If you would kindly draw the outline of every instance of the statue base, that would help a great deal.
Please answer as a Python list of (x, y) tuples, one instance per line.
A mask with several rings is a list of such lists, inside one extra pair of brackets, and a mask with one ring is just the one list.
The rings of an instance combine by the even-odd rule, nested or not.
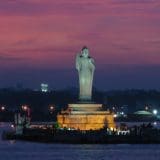
[(88, 111), (93, 112), (94, 111), (98, 111), (102, 110), (102, 104), (96, 104), (92, 103), (94, 104), (86, 103), (79, 103), (75, 104), (68, 104), (68, 108), (70, 109), (72, 113), (75, 111), (84, 111), (82, 112)]
[(65, 111), (61, 111), (61, 113), (57, 115), (57, 120), (61, 127), (64, 128), (70, 128), (82, 130), (97, 130), (101, 129), (105, 127), (111, 128), (115, 128), (115, 125), (113, 115), (108, 111), (104, 111), (102, 108), (102, 104), (98, 104), (92, 103), (94, 104), (86, 103), (76, 103), (74, 104), (69, 104), (67, 110)]

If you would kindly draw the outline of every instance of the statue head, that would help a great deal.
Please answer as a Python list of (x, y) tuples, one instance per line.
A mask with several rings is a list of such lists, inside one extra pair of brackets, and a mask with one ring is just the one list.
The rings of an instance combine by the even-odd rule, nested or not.
[(82, 56), (87, 58), (89, 55), (89, 51), (87, 47), (85, 45), (82, 49)]

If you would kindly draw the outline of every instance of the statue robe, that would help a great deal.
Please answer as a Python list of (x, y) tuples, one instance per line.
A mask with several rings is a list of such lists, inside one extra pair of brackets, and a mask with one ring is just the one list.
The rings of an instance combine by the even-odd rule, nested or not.
[(92, 89), (93, 77), (95, 68), (94, 61), (91, 57), (83, 57), (83, 55), (78, 54), (76, 58), (76, 69), (78, 70), (79, 78), (79, 84), (80, 88), (79, 99), (82, 101), (91, 100), (92, 96)]

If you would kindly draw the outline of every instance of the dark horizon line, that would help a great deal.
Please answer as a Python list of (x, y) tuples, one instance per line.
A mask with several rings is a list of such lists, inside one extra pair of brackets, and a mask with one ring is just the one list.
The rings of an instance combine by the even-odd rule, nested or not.
[[(160, 88), (149, 88), (151, 89), (147, 88), (149, 89), (145, 88), (121, 88), (113, 89), (115, 88), (111, 89), (102, 89), (97, 87), (93, 87), (93, 91), (100, 91), (104, 92), (115, 91), (156, 91), (160, 92)], [(32, 91), (40, 91), (41, 93), (41, 88), (39, 87), (40, 88), (27, 87), (19, 88), (15, 86), (11, 86), (7, 87), (0, 87), (0, 91), (2, 90), (6, 90), (21, 91), (29, 90)], [(73, 90), (79, 90), (79, 88), (74, 86), (67, 86), (69, 87), (61, 88), (50, 88), (49, 87), (48, 92), (57, 91)]]

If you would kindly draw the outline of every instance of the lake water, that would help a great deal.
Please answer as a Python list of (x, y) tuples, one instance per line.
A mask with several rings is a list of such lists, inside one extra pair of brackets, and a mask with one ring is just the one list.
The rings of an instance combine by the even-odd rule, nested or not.
[[(83, 145), (61, 144), (50, 144), (34, 143), (18, 141), (6, 141), (0, 140), (0, 160), (160, 160), (160, 145), (130, 145), (126, 144), (114, 145)], [(0, 127), (0, 134), (3, 130), (8, 128), (8, 125), (6, 123), (2, 124), (1, 122)]]

